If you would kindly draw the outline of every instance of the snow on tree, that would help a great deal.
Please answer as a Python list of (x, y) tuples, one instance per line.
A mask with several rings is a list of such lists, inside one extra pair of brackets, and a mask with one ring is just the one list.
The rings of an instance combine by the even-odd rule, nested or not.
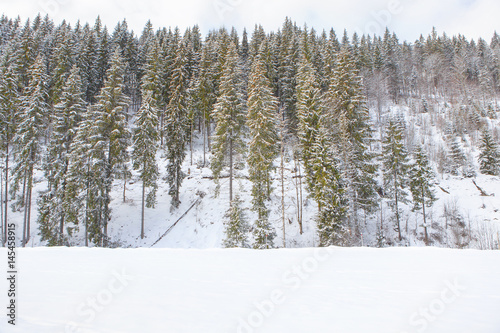
[(395, 215), (395, 229), (398, 233), (399, 242), (402, 240), (401, 227), (401, 212), (400, 208), (401, 204), (408, 203), (408, 194), (406, 190), (408, 183), (408, 172), (409, 168), (408, 153), (404, 144), (404, 139), (403, 130), (395, 120), (391, 118), (388, 122), (385, 134), (382, 143), (382, 152), (381, 156), (383, 167), (383, 181), (385, 193), (389, 199), (389, 203)]
[(107, 73), (105, 84), (97, 98), (97, 102), (91, 109), (93, 125), (90, 131), (90, 146), (91, 172), (94, 182), (91, 189), (92, 199), (91, 205), (95, 207), (95, 214), (88, 222), (89, 240), (100, 246), (108, 246), (109, 239), (107, 233), (108, 224), (111, 218), (111, 210), (109, 206), (111, 199), (110, 193), (112, 184), (117, 171), (129, 160), (127, 149), (130, 144), (130, 134), (126, 119), (126, 111), (129, 104), (129, 99), (124, 93), (124, 78), (125, 68), (120, 49), (116, 48), (111, 59), (111, 66)]
[(297, 133), (300, 145), (302, 158), (305, 167), (306, 175), (306, 179), (310, 192), (314, 192), (316, 182), (314, 178), (313, 161), (313, 146), (318, 137), (320, 129), (320, 119), (322, 119), (324, 108), (322, 101), (322, 97), (315, 71), (310, 61), (303, 57), (299, 65), (299, 69), (297, 79), (297, 102), (296, 106), (298, 122), (298, 128)]
[[(257, 221), (255, 222), (254, 233), (255, 238), (254, 247), (259, 249), (273, 247), (273, 240), (275, 236), (275, 232), (269, 222), (268, 219), (269, 212), (266, 206), (266, 202), (270, 197), (272, 181), (271, 177), (271, 173), (274, 167), (273, 162), (278, 153), (278, 137), (276, 125), (276, 118), (278, 106), (278, 102), (272, 93), (270, 81), (266, 75), (266, 64), (259, 53), (255, 58), (252, 66), (249, 80), (248, 95), (248, 101), (247, 126), (249, 129), (250, 141), (248, 144), (248, 160), (250, 180), (252, 183), (252, 198), (253, 210), (257, 212)], [(264, 43), (261, 48), (263, 50)]]
[[(132, 156), (134, 169), (140, 172), (139, 177), (142, 181), (141, 224), (141, 239), (144, 239), (144, 214), (145, 204), (147, 208), (154, 208), (156, 201), (157, 181), (159, 177), (159, 172), (156, 157), (159, 137), (158, 130), (158, 112), (154, 105), (158, 103), (153, 98), (154, 91), (143, 89), (144, 93), (142, 104), (138, 112), (135, 122), (136, 127), (133, 138), (133, 149)], [(149, 190), (146, 197), (146, 188), (150, 189)]]
[[(39, 201), (39, 222), (42, 240), (53, 246), (62, 246), (68, 244), (68, 238), (75, 227), (72, 223), (75, 219), (67, 218), (68, 213), (71, 209), (72, 202), (67, 196), (67, 188), (70, 157), (70, 148), (76, 135), (76, 131), (86, 109), (78, 67), (74, 66), (62, 89), (58, 104), (54, 106), (53, 122), (53, 129), (44, 164), (45, 175), (48, 181), (48, 191), (42, 195)], [(63, 230), (67, 225), (68, 236)]]
[(426, 154), (421, 146), (417, 146), (413, 153), (414, 157), (414, 161), (411, 165), (409, 172), (409, 176), (410, 180), (409, 185), (413, 200), (413, 212), (422, 208), (423, 221), (423, 225), (425, 233), (425, 242), (427, 246), (429, 244), (428, 231), (428, 227), (425, 208), (431, 208), (436, 200), (435, 194), (433, 188), (434, 186), (433, 181), (435, 177)]
[(170, 83), (170, 99), (167, 107), (164, 128), (166, 136), (165, 143), (167, 149), (166, 156), (168, 161), (167, 170), (167, 180), (169, 187), (169, 194), (172, 198), (172, 208), (178, 208), (180, 201), (180, 188), (185, 175), (182, 171), (182, 164), (186, 155), (186, 151), (185, 147), (189, 136), (189, 128), (188, 109), (189, 105), (188, 96), (189, 81), (187, 63), (187, 59), (185, 50), (186, 46), (183, 40), (178, 45), (177, 56), (172, 66), (172, 75)]
[(25, 90), (21, 100), (20, 118), (19, 123), (14, 141), (15, 148), (14, 157), (15, 155), (13, 174), (13, 185), (11, 189), (14, 194), (18, 192), (21, 182), (23, 185), (20, 202), (24, 209), (23, 234), (22, 242), (23, 246), (30, 240), (30, 226), (33, 178), (34, 168), (40, 162), (42, 153), (41, 140), (46, 133), (46, 125), (49, 112), (48, 98), (47, 79), (45, 68), (44, 58), (40, 55), (29, 69), (29, 83)]
[(341, 157), (341, 172), (345, 185), (346, 195), (349, 201), (349, 220), (358, 227), (358, 209), (362, 209), (367, 213), (373, 212), (378, 207), (377, 184), (375, 177), (377, 167), (374, 161), (374, 153), (370, 151), (370, 144), (372, 140), (372, 132), (368, 109), (365, 101), (364, 90), (361, 77), (355, 65), (355, 61), (348, 49), (343, 48), (338, 55), (336, 64), (333, 70), (327, 95), (328, 101), (328, 111), (326, 115), (331, 132)]
[(346, 230), (345, 226), (346, 204), (339, 166), (339, 162), (336, 157), (337, 153), (333, 150), (333, 146), (324, 128), (321, 126), (317, 139), (313, 142), (311, 158), (314, 176), (314, 186), (312, 196), (318, 204), (317, 228), (319, 239), (319, 246), (342, 245), (346, 245)]
[(240, 71), (238, 63), (238, 55), (234, 43), (230, 43), (223, 68), (218, 98), (213, 110), (212, 114), (216, 124), (215, 133), (212, 144), (212, 153), (211, 168), (217, 185), (223, 169), (226, 165), (229, 167), (229, 202), (233, 201), (233, 159), (235, 154), (243, 152), (244, 144), (242, 138), (245, 121), (245, 104), (243, 96), (240, 89)]
[(463, 174), (466, 163), (466, 158), (461, 145), (458, 139), (454, 136), (450, 136), (447, 141), (449, 149), (447, 156), (446, 167), (446, 171), (453, 175), (457, 176)]
[(235, 198), (231, 204), (229, 209), (225, 216), (226, 220), (224, 224), (225, 226), (225, 237), (223, 241), (222, 246), (226, 248), (249, 248), (248, 239), (248, 233), (250, 229), (247, 221), (247, 217), (243, 208), (241, 207), (243, 202), (237, 194)]
[(9, 163), (11, 155), (11, 147), (16, 131), (17, 120), (16, 114), (19, 107), (20, 100), (19, 87), (19, 79), (14, 70), (11, 56), (13, 51), (7, 46), (0, 61), (0, 157), (5, 159), (4, 164), (5, 182), (0, 175), (0, 182), (4, 182), (3, 186), (4, 193), (0, 194), (3, 201), (0, 204), (5, 206), (0, 210), (3, 214), (0, 218), (0, 223), (2, 226), (2, 235), (1, 237), (3, 245), (7, 239), (7, 231), (9, 192)]
[(480, 169), (481, 173), (496, 176), (500, 175), (500, 151), (497, 143), (493, 138), (490, 132), (487, 128), (484, 128), (481, 134), (480, 151), (479, 159)]

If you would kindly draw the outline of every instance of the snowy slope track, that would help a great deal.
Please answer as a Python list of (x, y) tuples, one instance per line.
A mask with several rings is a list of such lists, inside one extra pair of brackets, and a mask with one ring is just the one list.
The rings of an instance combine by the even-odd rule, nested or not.
[[(0, 314), (0, 333), (155, 333), (159, 332), (188, 333), (281, 333), (325, 332), (346, 333), (459, 333), (463, 332), (486, 333), (500, 333), (500, 264), (500, 251), (453, 250), (432, 248), (340, 248), (286, 249), (262, 251), (237, 249), (188, 250), (184, 249), (147, 249), (27, 248), (18, 250), (19, 273), (18, 290), (18, 321), (15, 327), (8, 326), (4, 310)], [(7, 279), (0, 279), (0, 290), (7, 290)], [(1, 292), (0, 303), (6, 305), (6, 293)], [(0, 270), (6, 271), (6, 260), (1, 260)], [(0, 256), (7, 257), (5, 249), (0, 249)]]
[(160, 241), (177, 225), (191, 210), (191, 209), (199, 204), (203, 198), (203, 197), (200, 196), (188, 209), (182, 216), (177, 219), (177, 221), (173, 223), (159, 239), (153, 243), (150, 247), (152, 247), (158, 243)]

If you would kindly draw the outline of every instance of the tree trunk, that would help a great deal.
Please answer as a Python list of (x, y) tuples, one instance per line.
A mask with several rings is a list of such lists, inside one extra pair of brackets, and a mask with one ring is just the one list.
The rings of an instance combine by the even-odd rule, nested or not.
[(141, 239), (144, 239), (144, 220), (145, 202), (145, 184), (143, 179), (142, 186), (142, 203), (141, 220)]
[(126, 203), (126, 188), (127, 176), (124, 171), (124, 176), (123, 191), (123, 203)]
[(207, 131), (206, 127), (205, 110), (202, 118), (203, 136), (203, 167), (205, 167), (206, 163), (206, 139)]
[(232, 193), (233, 189), (233, 142), (231, 137), (229, 140), (229, 160), (230, 158), (229, 165), (230, 170), (229, 181), (229, 195), (230, 205), (232, 205), (233, 197)]
[(27, 189), (27, 204), (25, 209), (27, 218), (26, 219), (26, 234), (25, 241), (23, 245), (23, 247), (29, 242), (30, 238), (30, 227), (31, 211), (32, 193), (33, 173), (33, 169), (31, 166), (29, 170)]
[(283, 237), (283, 248), (286, 248), (286, 232), (285, 227), (286, 229), (285, 216), (285, 196), (284, 175), (284, 146), (283, 131), (283, 127), (281, 130), (281, 178), (282, 196), (281, 201), (282, 211), (282, 215)]
[(400, 219), (398, 205), (398, 197), (397, 178), (397, 173), (394, 169), (394, 182), (395, 200), (396, 215), (398, 232), (399, 241), (402, 241), (401, 231), (400, 224)]
[(8, 241), (7, 240), (7, 236), (8, 218), (8, 191), (9, 171), (9, 146), (7, 142), (6, 149), (5, 172), (5, 199), (4, 197), (5, 202), (4, 215), (5, 213), (4, 220), (4, 242)]
[(427, 246), (429, 245), (428, 238), (428, 231), (426, 221), (425, 204), (425, 202), (424, 189), (422, 185), (422, 201), (423, 219), (424, 224), (425, 240), (425, 245)]

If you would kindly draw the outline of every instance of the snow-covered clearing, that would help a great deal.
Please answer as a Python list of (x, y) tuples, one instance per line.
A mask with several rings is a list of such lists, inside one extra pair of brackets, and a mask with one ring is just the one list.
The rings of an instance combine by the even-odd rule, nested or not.
[[(46, 333), (91, 332), (113, 333), (184, 332), (354, 332), (373, 333), (454, 332), (496, 333), (500, 331), (500, 251), (457, 250), (415, 247), (379, 249), (367, 248), (346, 248), (284, 249), (260, 251), (236, 249), (187, 250), (183, 249), (122, 249), (52, 248), (18, 249), (18, 314), (16, 327), (8, 326), (5, 307), (0, 316), (0, 332)], [(7, 282), (4, 277), (0, 282), (0, 290), (7, 290)], [(6, 271), (6, 260), (1, 260), (0, 271)], [(6, 249), (0, 249), (0, 257), (7, 258)], [(2, 293), (0, 303), (6, 305), (6, 294)]]

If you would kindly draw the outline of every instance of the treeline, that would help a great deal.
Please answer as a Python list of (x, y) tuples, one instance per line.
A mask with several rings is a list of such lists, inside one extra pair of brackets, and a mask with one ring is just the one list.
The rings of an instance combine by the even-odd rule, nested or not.
[[(216, 182), (228, 169), (230, 191), (226, 246), (247, 246), (248, 227), (232, 188), (235, 155), (245, 154), (252, 185), (252, 204), (257, 216), (253, 230), (254, 248), (273, 247), (274, 230), (268, 219), (269, 211), (266, 206), (272, 190), (271, 173), (276, 169), (275, 160), (289, 148), (304, 167), (308, 193), (318, 204), (317, 227), (321, 246), (354, 243), (359, 234), (359, 220), (378, 212), (381, 199), (390, 202), (400, 243), (404, 240), (400, 218), (402, 204), (412, 204), (415, 210), (422, 210), (426, 243), (430, 243), (425, 209), (434, 203), (432, 162), (437, 163), (441, 172), (474, 174), (459, 138), (482, 129), (481, 172), (498, 176), (499, 162), (496, 133), (489, 131), (487, 118), (497, 118), (498, 106), (496, 98), (500, 90), (500, 37), (495, 33), (490, 44), (484, 40), (470, 41), (462, 36), (440, 36), (435, 32), (412, 43), (402, 42), (387, 30), (384, 36), (348, 36), (346, 31), (339, 40), (334, 30), (319, 33), (307, 27), (299, 27), (287, 18), (278, 32), (267, 32), (257, 25), (249, 38), (245, 29), (241, 37), (235, 29), (210, 31), (204, 39), (196, 25), (183, 33), (177, 28), (155, 30), (149, 21), (140, 36), (136, 36), (123, 20), (110, 34), (98, 18), (93, 26), (63, 22), (57, 26), (47, 17), (38, 17), (25, 23), (2, 16), (0, 20), (0, 141), (3, 164), (2, 221), (4, 241), (9, 210), (24, 210), (22, 243), (26, 245), (30, 238), (33, 179), (36, 169), (43, 169), (49, 189), (36, 201), (41, 237), (49, 245), (68, 245), (76, 232), (85, 229), (85, 245), (110, 246), (107, 229), (110, 218), (111, 185), (118, 180), (127, 182), (134, 168), (142, 182), (142, 218), (141, 237), (144, 237), (144, 207), (155, 207), (159, 175), (157, 152), (164, 149), (172, 208), (177, 208), (184, 174), (181, 167), (192, 147), (195, 133), (203, 137), (203, 166), (210, 166)], [(410, 139), (408, 125), (401, 115), (388, 116), (389, 105), (404, 104), (415, 113), (428, 113), (441, 126), (447, 145), (441, 154)], [(384, 227), (379, 226), (380, 245), (385, 242)], [(369, 108), (376, 110), (377, 119), (370, 118)]]

